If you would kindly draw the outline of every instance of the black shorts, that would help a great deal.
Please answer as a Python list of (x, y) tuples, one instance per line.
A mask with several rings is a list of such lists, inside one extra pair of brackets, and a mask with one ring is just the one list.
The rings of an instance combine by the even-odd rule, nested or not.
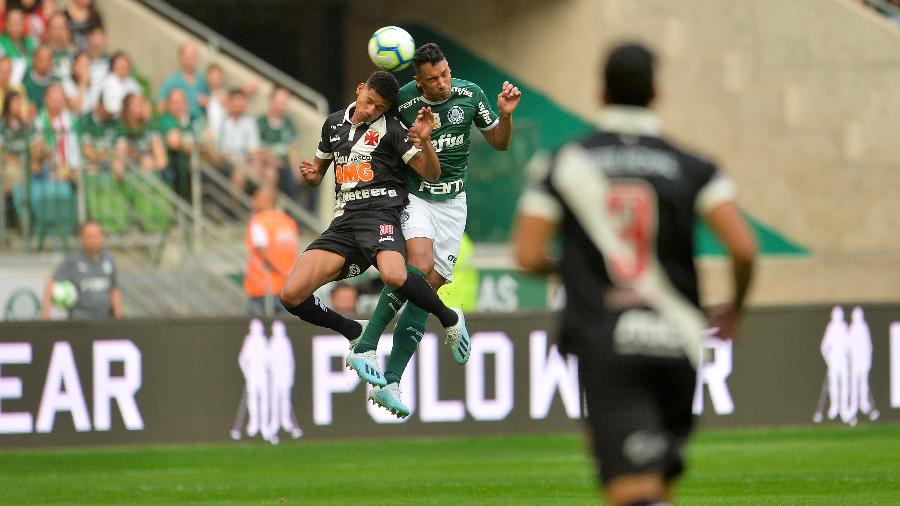
[(593, 336), (597, 345), (579, 355), (579, 378), (585, 394), (588, 412), (587, 421), (592, 434), (592, 443), (597, 461), (599, 477), (604, 484), (617, 477), (636, 474), (660, 473), (668, 483), (678, 477), (684, 470), (682, 451), (693, 427), (692, 406), (697, 374), (687, 357), (660, 357), (637, 354), (620, 354), (613, 350), (612, 337), (615, 319), (602, 327), (602, 334)]
[(346, 260), (337, 280), (356, 276), (364, 272), (372, 265), (376, 265), (375, 256), (382, 251), (397, 251), (406, 257), (405, 240), (401, 230), (400, 219), (402, 208), (388, 208), (369, 210), (351, 210), (334, 219), (326, 231), (308, 246), (307, 250), (325, 250), (341, 255)]

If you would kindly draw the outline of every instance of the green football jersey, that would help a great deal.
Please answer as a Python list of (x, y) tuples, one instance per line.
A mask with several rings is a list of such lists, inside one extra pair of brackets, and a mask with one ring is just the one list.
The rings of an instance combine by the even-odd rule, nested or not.
[(261, 143), (268, 151), (281, 160), (287, 160), (288, 154), (291, 146), (297, 142), (297, 131), (290, 117), (284, 117), (277, 128), (271, 124), (267, 115), (262, 115), (257, 119)]
[(0, 142), (2, 142), (2, 151), (9, 155), (18, 156), (23, 156), (28, 154), (29, 148), (34, 141), (33, 137), (35, 132), (34, 125), (28, 122), (12, 124), (5, 122), (0, 122)]
[(114, 120), (103, 122), (95, 117), (93, 113), (88, 113), (81, 118), (82, 134), (82, 142), (91, 144), (97, 153), (102, 156), (105, 155), (106, 160), (111, 159), (115, 148), (116, 142), (121, 133), (120, 124)]
[(453, 77), (450, 97), (444, 101), (435, 103), (427, 100), (420, 94), (414, 80), (400, 89), (398, 99), (400, 115), (406, 125), (411, 126), (415, 120), (420, 108), (430, 106), (434, 117), (434, 128), (431, 135), (431, 141), (440, 161), (441, 169), (441, 176), (439, 181), (432, 183), (426, 181), (412, 170), (404, 171), (409, 192), (423, 199), (435, 201), (447, 200), (464, 191), (467, 178), (471, 130), (473, 124), (482, 131), (491, 129), (497, 125), (499, 118), (481, 88), (476, 84)]

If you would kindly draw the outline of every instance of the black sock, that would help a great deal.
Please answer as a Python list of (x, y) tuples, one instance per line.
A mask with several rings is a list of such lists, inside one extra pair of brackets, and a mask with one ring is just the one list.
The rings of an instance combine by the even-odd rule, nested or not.
[(286, 307), (289, 312), (297, 316), (304, 321), (315, 325), (333, 330), (341, 334), (349, 340), (359, 337), (362, 331), (361, 324), (354, 320), (347, 318), (324, 305), (315, 295), (313, 295), (296, 306), (290, 308)]
[(458, 315), (444, 304), (423, 276), (408, 271), (407, 279), (397, 291), (406, 297), (410, 303), (414, 304), (434, 315), (440, 320), (442, 326), (447, 327), (458, 323)]

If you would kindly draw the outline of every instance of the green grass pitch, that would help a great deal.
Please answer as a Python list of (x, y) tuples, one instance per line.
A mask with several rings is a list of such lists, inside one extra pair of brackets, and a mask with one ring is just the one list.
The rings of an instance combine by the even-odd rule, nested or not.
[[(598, 500), (592, 468), (578, 434), (472, 437), (375, 441), (295, 442), (274, 446), (258, 442), (199, 446), (165, 446), (32, 451), (0, 449), (0, 503), (5, 504), (333, 504), (596, 504)], [(852, 428), (822, 427), (744, 431), (705, 431), (693, 438), (688, 453), (690, 469), (677, 491), (680, 504), (900, 504), (900, 424)]]

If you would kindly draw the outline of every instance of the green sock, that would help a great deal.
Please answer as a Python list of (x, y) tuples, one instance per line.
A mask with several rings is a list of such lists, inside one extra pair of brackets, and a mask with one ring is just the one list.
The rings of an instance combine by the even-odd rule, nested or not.
[[(397, 314), (406, 301), (406, 297), (385, 285), (380, 295), (372, 315), (359, 343), (355, 347), (354, 351), (360, 353), (377, 349), (377, 346), (381, 336), (389, 324)], [(425, 275), (420, 270), (410, 265), (407, 265), (407, 270), (423, 276)]]
[(399, 382), (412, 356), (416, 351), (424, 332), (428, 316), (428, 312), (409, 302), (400, 314), (394, 334), (393, 346), (384, 379), (389, 383)]

